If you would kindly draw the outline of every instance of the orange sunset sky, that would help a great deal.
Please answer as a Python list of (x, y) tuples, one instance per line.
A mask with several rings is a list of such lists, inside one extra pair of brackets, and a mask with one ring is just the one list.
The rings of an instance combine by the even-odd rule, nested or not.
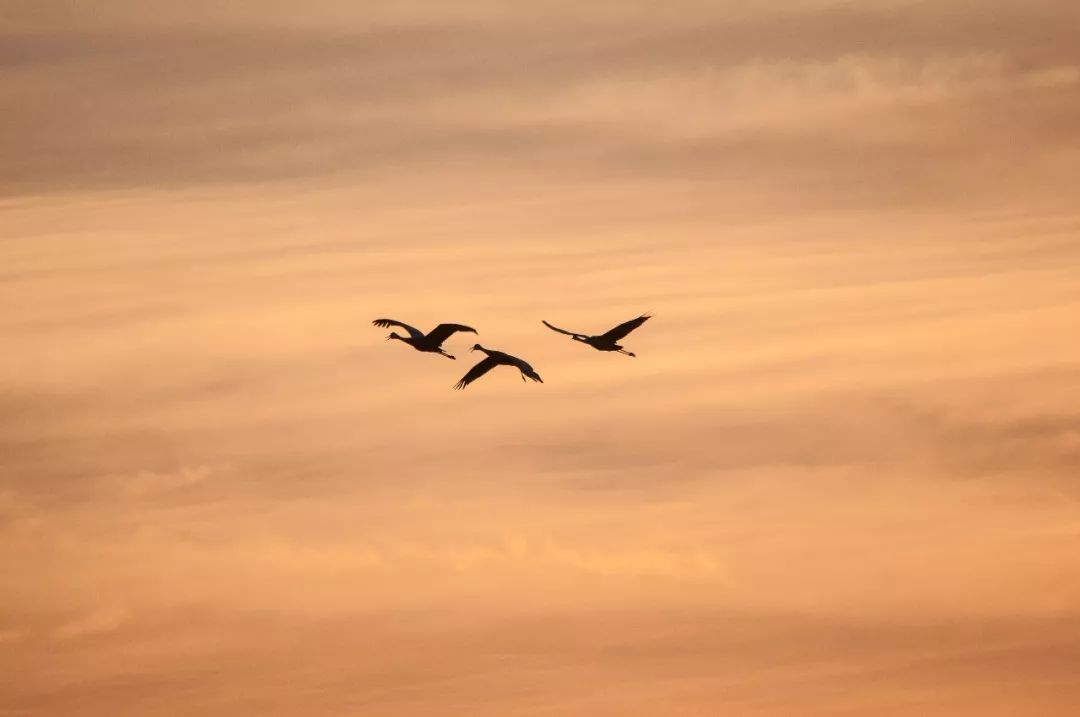
[[(0, 0), (0, 716), (592, 717), (1061, 716), (1080, 714), (1080, 7), (1070, 0), (559, 2), (306, 0)], [(448, 320), (479, 329), (446, 342), (456, 362), (391, 343), (369, 322), (383, 315), (427, 328)], [(646, 311), (655, 317), (624, 342), (637, 358), (597, 352), (545, 330), (540, 319), (595, 334)], [(502, 367), (460, 393), (451, 387), (475, 361), (475, 340), (529, 360), (546, 382), (526, 384)]]

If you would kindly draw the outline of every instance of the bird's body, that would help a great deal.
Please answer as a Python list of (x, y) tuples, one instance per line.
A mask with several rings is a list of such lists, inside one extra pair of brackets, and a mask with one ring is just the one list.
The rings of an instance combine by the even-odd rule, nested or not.
[(632, 357), (636, 355), (626, 350), (617, 342), (651, 318), (649, 315), (643, 315), (637, 318), (627, 321), (613, 328), (604, 334), (593, 336), (568, 331), (554, 326), (546, 321), (542, 321), (544, 325), (556, 332), (571, 336), (573, 340), (584, 343), (599, 351), (618, 352)]
[(544, 383), (539, 375), (528, 363), (523, 360), (500, 351), (487, 349), (476, 343), (470, 350), (478, 350), (486, 353), (486, 358), (477, 363), (453, 388), (460, 390), (465, 388), (470, 384), (497, 366), (502, 365), (512, 366), (519, 369), (523, 381), (528, 378), (536, 382)]
[(395, 339), (403, 342), (422, 352), (438, 353), (451, 359), (456, 359), (442, 348), (442, 343), (456, 332), (465, 332), (478, 333), (473, 328), (458, 324), (440, 324), (431, 331), (425, 335), (417, 329), (399, 321), (388, 319), (377, 319), (372, 322), (375, 326), (384, 328), (395, 326), (402, 328), (407, 332), (409, 336), (400, 336), (396, 332), (392, 332), (387, 336), (387, 340)]

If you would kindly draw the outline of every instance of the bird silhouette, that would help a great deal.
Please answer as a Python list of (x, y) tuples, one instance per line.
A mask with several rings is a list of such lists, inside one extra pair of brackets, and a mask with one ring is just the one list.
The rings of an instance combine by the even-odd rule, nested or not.
[(463, 325), (446, 323), (440, 324), (425, 335), (417, 329), (402, 322), (390, 319), (377, 319), (372, 322), (375, 326), (385, 328), (393, 326), (400, 327), (407, 332), (409, 336), (402, 336), (393, 331), (387, 336), (387, 340), (395, 339), (403, 342), (422, 352), (438, 353), (451, 359), (456, 357), (448, 353), (441, 346), (444, 341), (456, 332), (466, 332), (477, 333), (475, 329)]
[(469, 370), (461, 380), (453, 387), (458, 390), (463, 389), (495, 367), (501, 365), (513, 366), (519, 369), (523, 383), (527, 377), (536, 382), (544, 383), (542, 378), (528, 363), (521, 359), (502, 352), (485, 348), (476, 343), (469, 351), (483, 351), (487, 356)]
[(601, 335), (591, 336), (561, 329), (543, 320), (544, 325), (556, 332), (571, 336), (573, 340), (587, 344), (597, 350), (610, 352), (615, 351), (633, 357), (637, 355), (626, 350), (617, 342), (632, 331), (639, 327), (651, 317), (647, 315), (643, 315), (637, 318), (622, 323)]

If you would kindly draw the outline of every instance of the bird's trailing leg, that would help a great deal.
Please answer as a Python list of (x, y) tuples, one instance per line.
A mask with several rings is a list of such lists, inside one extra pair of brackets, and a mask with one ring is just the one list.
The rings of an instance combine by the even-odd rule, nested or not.
[(450, 359), (456, 360), (456, 357), (446, 352), (445, 350), (439, 349), (439, 353), (444, 356)]
[(618, 349), (618, 353), (619, 353), (632, 357), (637, 357), (635, 356), (637, 355), (622, 348)]

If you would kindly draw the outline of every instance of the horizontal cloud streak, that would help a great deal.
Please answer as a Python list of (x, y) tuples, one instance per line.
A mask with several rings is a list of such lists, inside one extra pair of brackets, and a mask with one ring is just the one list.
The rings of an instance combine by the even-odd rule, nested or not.
[[(797, 9), (755, 18), (739, 13), (698, 24), (661, 22), (648, 32), (615, 18), (557, 22), (555, 28), (511, 21), (494, 26), (476, 19), (384, 22), (358, 17), (335, 28), (292, 30), (269, 26), (221, 29), (41, 29), (11, 32), (5, 43), (17, 70), (6, 79), (6, 95), (21, 97), (4, 115), (7, 195), (138, 186), (189, 187), (207, 183), (232, 185), (297, 176), (384, 179), (400, 172), (432, 172), (448, 177), (476, 163), (494, 172), (525, 163), (541, 174), (585, 178), (685, 174), (701, 179), (759, 186), (820, 184), (819, 172), (831, 173), (830, 195), (863, 187), (879, 199), (892, 183), (896, 201), (921, 203), (953, 196), (941, 186), (917, 190), (932, 175), (980, 192), (990, 190), (984, 171), (968, 172), (972, 157), (996, 156), (1013, 169), (1022, 153), (1075, 155), (1077, 104), (1065, 98), (1078, 81), (1080, 60), (1064, 31), (1066, 10), (1048, 7), (1014, 16), (1005, 4), (995, 13), (984, 8), (960, 24), (955, 9)], [(1026, 170), (1055, 183), (1071, 163), (1064, 159)]]

